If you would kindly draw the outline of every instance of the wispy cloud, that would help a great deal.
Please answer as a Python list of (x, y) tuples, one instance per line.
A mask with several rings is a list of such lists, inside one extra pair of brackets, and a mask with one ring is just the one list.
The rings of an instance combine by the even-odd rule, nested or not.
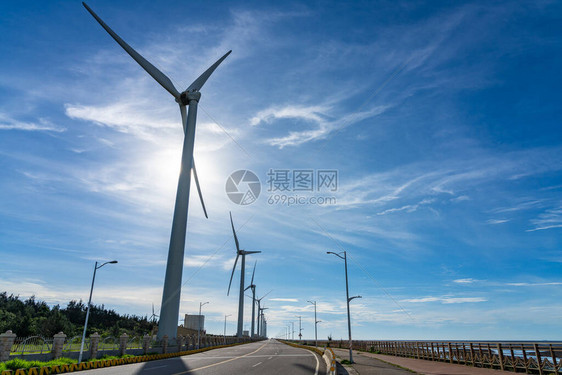
[(488, 224), (492, 224), (492, 225), (505, 223), (509, 221), (508, 219), (490, 219), (486, 221)]
[(539, 214), (537, 218), (531, 220), (531, 222), (534, 226), (534, 228), (527, 230), (528, 232), (558, 228), (562, 228), (562, 205), (558, 205), (557, 207), (547, 209), (543, 213)]
[(459, 279), (453, 280), (454, 283), (463, 284), (471, 284), (476, 282), (479, 281), (472, 278), (462, 278), (464, 279)]
[(272, 298), (268, 300), (270, 301), (274, 301), (291, 302), (297, 302), (300, 300), (293, 298)]
[(400, 302), (418, 303), (440, 302), (443, 304), (453, 304), (468, 303), (472, 303), (487, 302), (489, 299), (482, 297), (425, 297), (421, 298), (404, 299)]
[(43, 131), (56, 132), (60, 133), (66, 131), (66, 128), (58, 126), (54, 124), (48, 120), (43, 118), (39, 118), (37, 122), (28, 122), (16, 120), (12, 118), (6, 114), (0, 112), (0, 130), (10, 130), (33, 131)]
[(255, 126), (264, 123), (272, 123), (278, 119), (287, 119), (300, 120), (313, 125), (313, 127), (305, 130), (290, 131), (288, 135), (266, 139), (264, 143), (281, 148), (289, 146), (297, 146), (308, 142), (326, 138), (331, 133), (372, 117), (382, 114), (389, 106), (375, 106), (368, 110), (352, 113), (348, 113), (338, 118), (333, 114), (337, 111), (331, 106), (325, 105), (299, 106), (293, 106), (290, 105), (282, 107), (271, 107), (258, 112), (250, 121), (251, 125)]
[(423, 200), (416, 204), (411, 205), (407, 205), (397, 208), (391, 208), (381, 212), (377, 213), (377, 215), (385, 215), (391, 213), (402, 211), (404, 211), (410, 213), (415, 211), (421, 206), (430, 204), (436, 201), (435, 199), (423, 199)]
[(523, 282), (521, 283), (508, 283), (505, 285), (512, 286), (519, 286), (523, 287), (536, 286), (553, 286), (562, 285), (562, 282), (551, 282), (535, 283), (531, 283)]

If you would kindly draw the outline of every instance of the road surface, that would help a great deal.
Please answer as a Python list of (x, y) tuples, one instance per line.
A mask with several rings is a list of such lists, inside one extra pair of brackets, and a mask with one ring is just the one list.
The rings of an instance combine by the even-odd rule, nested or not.
[(319, 356), (310, 351), (289, 346), (272, 339), (264, 341), (213, 350), (201, 353), (161, 360), (90, 370), (86, 374), (91, 375), (138, 374), (149, 375), (178, 375), (182, 374), (207, 375), (254, 374), (305, 375), (326, 374), (325, 361)]

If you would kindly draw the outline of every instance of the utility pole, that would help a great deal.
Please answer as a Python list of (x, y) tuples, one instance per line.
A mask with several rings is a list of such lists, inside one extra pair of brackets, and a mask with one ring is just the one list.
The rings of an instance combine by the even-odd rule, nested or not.
[(226, 344), (226, 325), (227, 317), (233, 315), (231, 314), (227, 314), (229, 315), (225, 315), (224, 327), (223, 336), (223, 340), (225, 346)]
[(299, 320), (299, 341), (302, 341), (302, 327), (301, 316), (298, 316)]
[(314, 323), (315, 331), (315, 347), (319, 346), (318, 345), (317, 340), (317, 323), (319, 322), (317, 319), (317, 302), (315, 301), (307, 301), (310, 303), (314, 305), (314, 319), (315, 325)]
[(294, 332), (295, 334), (294, 326), (294, 322), (291, 322), (292, 330), (292, 340), (294, 340)]

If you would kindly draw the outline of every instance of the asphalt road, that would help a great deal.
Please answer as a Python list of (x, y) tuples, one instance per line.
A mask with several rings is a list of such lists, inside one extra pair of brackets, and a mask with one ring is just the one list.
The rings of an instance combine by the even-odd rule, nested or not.
[(314, 374), (318, 375), (326, 373), (325, 363), (322, 358), (310, 351), (304, 349), (294, 348), (272, 339), (264, 341), (247, 344), (226, 348), (216, 349), (201, 353), (167, 359), (100, 369), (88, 370), (88, 375), (136, 374), (153, 375), (176, 375), (185, 374), (208, 375), (255, 374), (288, 374), (295, 375)]

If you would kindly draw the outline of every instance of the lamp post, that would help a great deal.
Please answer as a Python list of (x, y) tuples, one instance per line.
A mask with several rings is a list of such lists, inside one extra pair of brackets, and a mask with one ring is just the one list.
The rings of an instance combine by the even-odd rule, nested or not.
[(291, 324), (292, 330), (292, 340), (294, 340), (294, 334), (295, 332), (294, 327), (294, 323), (292, 320)]
[(92, 296), (95, 279), (97, 269), (98, 269), (102, 267), (107, 264), (114, 264), (119, 262), (116, 260), (112, 260), (114, 261), (109, 261), (104, 263), (99, 266), (97, 261), (95, 262), (95, 266), (92, 281), (87, 310), (87, 312), (84, 327), (82, 338), (81, 345), (78, 362), (79, 364), (82, 360), (83, 352), (85, 338), (89, 316)]
[(224, 340), (224, 345), (226, 345), (226, 323), (227, 317), (231, 316), (233, 314), (227, 314), (229, 315), (225, 315), (224, 328), (223, 338)]
[[(349, 344), (349, 359), (350, 363), (354, 363), (352, 356), (352, 339), (351, 330), (350, 313), (350, 309), (349, 305), (350, 301), (356, 298), (362, 298), (361, 296), (357, 296), (349, 297), (348, 278), (347, 266), (347, 262), (346, 251), (344, 251), (340, 253), (336, 253), (328, 251), (327, 254), (332, 254), (344, 260), (345, 267), (346, 289), (347, 312), (348, 322)], [(343, 253), (343, 257), (340, 255)]]
[(206, 302), (204, 303), (200, 302), (199, 314), (198, 319), (198, 347), (197, 347), (199, 350), (201, 343), (201, 310), (202, 306), (207, 304), (210, 302)]
[(302, 325), (301, 316), (295, 316), (299, 318), (299, 331), (298, 338), (299, 336), (298, 340), (301, 341), (302, 341)]
[(306, 302), (308, 302), (314, 305), (314, 317), (315, 325), (314, 323), (315, 333), (315, 347), (317, 347), (318, 346), (317, 341), (317, 323), (320, 321), (317, 321), (317, 305), (316, 301), (310, 301), (310, 300)]

